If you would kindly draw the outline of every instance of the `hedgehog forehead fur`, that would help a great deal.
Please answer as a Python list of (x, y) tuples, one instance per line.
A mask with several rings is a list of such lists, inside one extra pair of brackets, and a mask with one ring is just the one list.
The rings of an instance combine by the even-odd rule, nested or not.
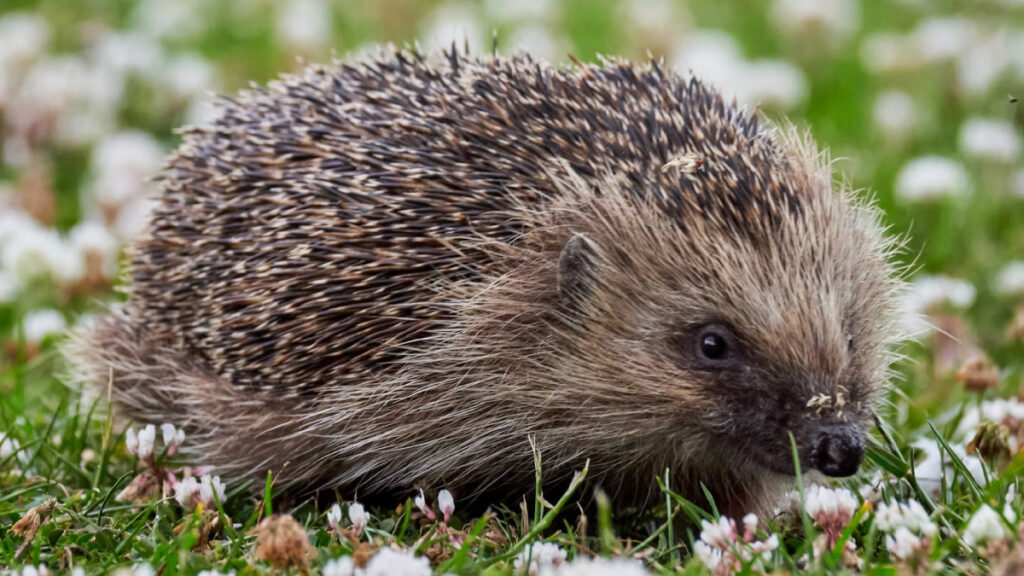
[[(821, 430), (840, 429), (858, 439), (887, 373), (895, 331), (893, 242), (883, 236), (877, 213), (832, 180), (828, 161), (793, 128), (767, 128), (696, 79), (685, 79), (652, 63), (640, 66), (617, 60), (562, 70), (525, 56), (473, 60), (452, 52), (440, 60), (400, 51), (361, 62), (319, 66), (221, 102), (218, 119), (189, 130), (162, 175), (162, 195), (146, 234), (134, 247), (127, 302), (78, 338), (74, 352), (85, 379), (104, 384), (112, 371), (115, 405), (140, 421), (177, 421), (190, 432), (192, 449), (227, 476), (246, 477), (291, 462), (280, 484), (392, 493), (421, 482), (463, 487), (466, 492), (529, 488), (533, 476), (530, 436), (545, 456), (545, 475), (555, 482), (590, 458), (598, 480), (627, 500), (651, 488), (651, 476), (670, 468), (682, 490), (718, 481), (717, 495), (736, 506), (757, 506), (768, 489), (766, 476), (791, 472), (790, 432), (807, 466), (818, 467), (833, 454), (822, 447)], [(729, 346), (731, 362), (709, 363), (693, 355), (708, 327)]]

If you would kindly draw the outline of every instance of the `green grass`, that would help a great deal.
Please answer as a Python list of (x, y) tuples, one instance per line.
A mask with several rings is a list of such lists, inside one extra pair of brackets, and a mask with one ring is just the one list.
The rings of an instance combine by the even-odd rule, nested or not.
[[(1017, 454), (986, 467), (987, 483), (975, 481), (953, 448), (961, 412), (985, 399), (1024, 394), (1024, 343), (1004, 334), (1020, 298), (996, 295), (992, 277), (1008, 262), (1024, 255), (1024, 198), (1012, 197), (1007, 180), (1023, 163), (1008, 166), (959, 158), (956, 135), (964, 120), (978, 116), (1008, 120), (1023, 132), (1024, 104), (1010, 104), (1007, 94), (1024, 97), (1024, 76), (1004, 75), (984, 96), (966, 97), (955, 93), (955, 70), (948, 63), (883, 77), (866, 71), (857, 49), (868, 35), (881, 31), (906, 32), (928, 14), (957, 15), (1024, 34), (1024, 10), (1001, 12), (994, 3), (938, 2), (915, 8), (911, 2), (863, 0), (860, 30), (839, 49), (818, 51), (785, 41), (771, 26), (764, 3), (746, 0), (685, 4), (697, 26), (731, 32), (749, 57), (784, 57), (799, 64), (807, 76), (811, 95), (788, 115), (832, 149), (838, 172), (875, 195), (894, 234), (908, 234), (905, 262), (915, 273), (946, 274), (970, 281), (979, 291), (971, 307), (948, 314), (966, 323), (958, 336), (985, 352), (1000, 369), (998, 387), (981, 395), (964, 390), (949, 370), (941, 370), (937, 338), (908, 345), (862, 472), (837, 484), (856, 492), (881, 473), (880, 501), (919, 500), (940, 529), (928, 554), (931, 572), (986, 571), (991, 562), (961, 540), (965, 525), (983, 503), (1001, 511), (1007, 500), (1018, 518), (1024, 516), (1020, 482), (1024, 456)], [(58, 340), (50, 339), (38, 350), (24, 343), (19, 325), (29, 311), (55, 306), (73, 321), (115, 295), (109, 290), (67, 297), (53, 285), (43, 283), (22, 291), (12, 303), (0, 303), (0, 434), (17, 441), (21, 449), (0, 460), (0, 569), (42, 564), (57, 572), (81, 565), (90, 574), (143, 563), (170, 575), (212, 568), (244, 574), (272, 573), (270, 565), (253, 559), (254, 527), (271, 512), (291, 514), (304, 528), (315, 551), (314, 571), (333, 558), (358, 553), (353, 541), (330, 534), (323, 510), (310, 503), (277, 498), (273, 488), (232, 486), (215, 514), (185, 511), (170, 497), (132, 506), (115, 497), (142, 469), (138, 460), (125, 452), (122, 434), (97, 401), (84, 399), (64, 382)], [(374, 509), (363, 542), (416, 550), (431, 556), (437, 573), (512, 574), (514, 556), (540, 542), (557, 542), (571, 558), (596, 554), (631, 556), (658, 573), (700, 573), (705, 568), (690, 556), (701, 522), (715, 516), (680, 497), (662, 479), (651, 477), (665, 497), (638, 517), (618, 518), (600, 496), (582, 519), (577, 503), (591, 501), (582, 486), (563, 494), (533, 494), (521, 509), (496, 506), (485, 516), (465, 516), (456, 504), (456, 517), (446, 526), (415, 517), (410, 501), (398, 509)], [(297, 68), (294, 55), (274, 39), (271, 9), (239, 15), (241, 2), (212, 3), (201, 11), (205, 30), (197, 36), (164, 41), (167, 51), (197, 51), (214, 65), (220, 89), (228, 92)], [(761, 519), (761, 538), (777, 532), (782, 546), (766, 563), (741, 570), (843, 572), (842, 546), (852, 540), (863, 572), (890, 575), (897, 569), (869, 505), (860, 507), (832, 550), (813, 551), (819, 531), (807, 516)], [(411, 42), (438, 2), (366, 1), (333, 4), (334, 41), (305, 56), (318, 61), (374, 41)], [(642, 57), (647, 49), (628, 34), (614, 1), (565, 0), (549, 26), (568, 39), (580, 60), (593, 60), (598, 53)], [(22, 9), (42, 15), (53, 27), (50, 52), (83, 53), (82, 24), (87, 21), (117, 27), (130, 26), (131, 0), (6, 0), (0, 14)], [(899, 203), (892, 192), (896, 174), (908, 160), (929, 153), (963, 160), (975, 187), (972, 197), (921, 205)], [(81, 192), (89, 177), (90, 148), (43, 143), (38, 147), (46, 160), (56, 199), (55, 228), (67, 230), (82, 218), (89, 201)], [(172, 129), (185, 119), (184, 105), (163, 105), (144, 83), (128, 93), (118, 112), (117, 127), (144, 130), (171, 149), (177, 141)], [(886, 88), (904, 89), (912, 96), (921, 124), (903, 145), (888, 144), (871, 125), (874, 95)], [(914, 478), (914, 467), (923, 454), (910, 446), (922, 437), (936, 440), (952, 471), (935, 497)], [(8, 531), (20, 517), (53, 498), (53, 513), (29, 541)], [(23, 169), (0, 161), (0, 181), (17, 181)], [(201, 541), (213, 518), (223, 527), (205, 543)], [(488, 29), (512, 30), (513, 24), (484, 21)], [(993, 558), (996, 565), (1020, 551)], [(452, 538), (466, 542), (456, 550)]]

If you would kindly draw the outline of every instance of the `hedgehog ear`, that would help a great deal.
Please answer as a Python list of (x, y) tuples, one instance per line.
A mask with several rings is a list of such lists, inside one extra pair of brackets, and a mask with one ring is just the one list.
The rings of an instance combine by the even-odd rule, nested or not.
[(576, 233), (565, 244), (559, 257), (557, 282), (559, 295), (563, 303), (570, 306), (586, 295), (594, 279), (594, 273), (600, 252), (600, 248), (584, 234)]

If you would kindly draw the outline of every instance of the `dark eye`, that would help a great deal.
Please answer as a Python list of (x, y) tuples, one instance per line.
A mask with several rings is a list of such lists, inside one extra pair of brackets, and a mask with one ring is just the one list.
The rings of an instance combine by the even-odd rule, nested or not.
[(852, 333), (847, 333), (846, 338), (847, 349), (849, 350), (853, 348), (854, 337)]
[(729, 329), (724, 326), (713, 324), (704, 327), (699, 331), (696, 342), (696, 351), (698, 358), (708, 362), (719, 363), (730, 360), (736, 355), (736, 340)]
[(706, 358), (712, 360), (718, 360), (724, 358), (728, 353), (728, 345), (725, 339), (716, 334), (705, 334), (700, 343), (700, 350), (702, 355)]

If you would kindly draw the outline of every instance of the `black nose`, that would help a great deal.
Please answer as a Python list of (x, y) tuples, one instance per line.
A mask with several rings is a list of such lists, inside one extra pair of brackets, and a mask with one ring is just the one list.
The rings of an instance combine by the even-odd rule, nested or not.
[(852, 426), (823, 426), (817, 436), (813, 454), (816, 468), (828, 476), (835, 477), (844, 477), (852, 475), (857, 471), (864, 458), (865, 452), (864, 440), (860, 431)]

